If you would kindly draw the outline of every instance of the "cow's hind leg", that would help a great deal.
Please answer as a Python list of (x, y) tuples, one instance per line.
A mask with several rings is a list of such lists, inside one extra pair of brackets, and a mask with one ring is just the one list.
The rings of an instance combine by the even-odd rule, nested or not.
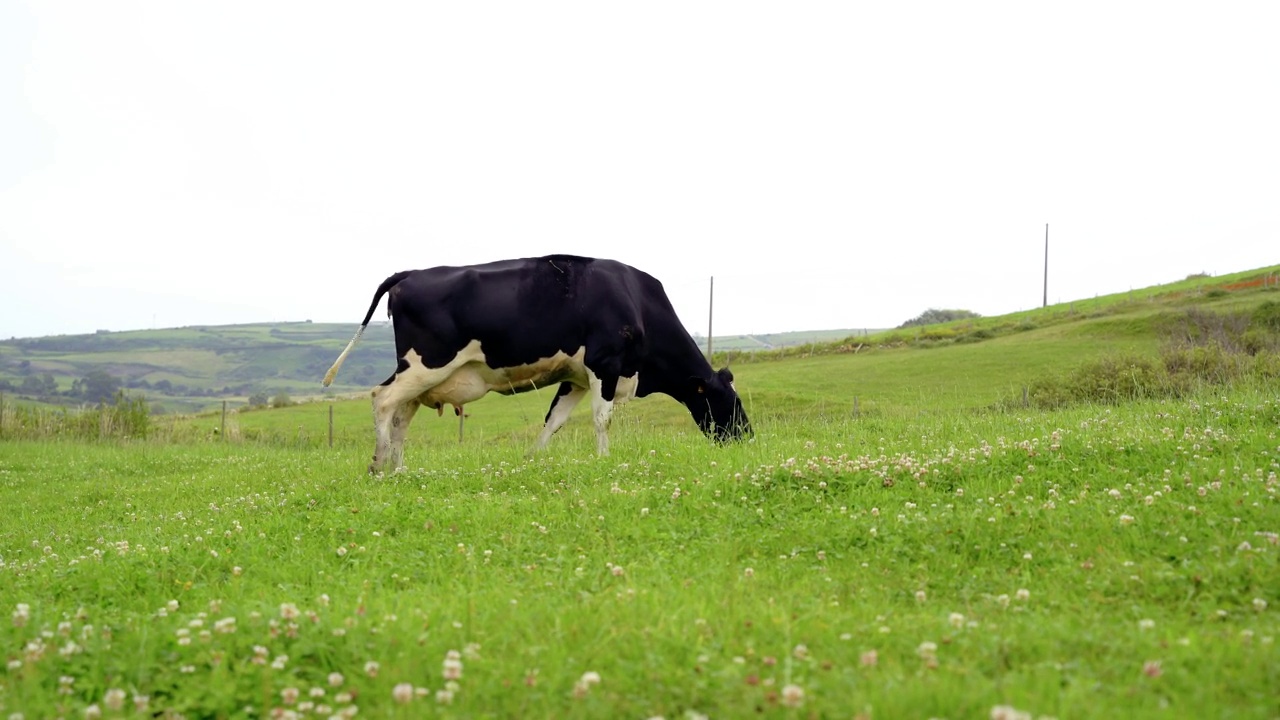
[(534, 446), (530, 451), (531, 454), (545, 448), (553, 434), (559, 430), (567, 421), (576, 405), (587, 395), (588, 390), (566, 382), (561, 384), (556, 395), (553, 399), (545, 419), (544, 426)]
[(416, 398), (421, 392), (415, 385), (405, 381), (398, 375), (373, 390), (372, 400), (376, 442), (372, 463), (368, 471), (375, 474), (384, 470), (389, 465), (391, 470), (403, 468), (403, 444), (410, 424), (419, 406)]
[(404, 442), (408, 432), (409, 426), (420, 405), (415, 399), (401, 404), (392, 414), (391, 421), (388, 461), (394, 469), (400, 469), (406, 466), (403, 461), (403, 452)]

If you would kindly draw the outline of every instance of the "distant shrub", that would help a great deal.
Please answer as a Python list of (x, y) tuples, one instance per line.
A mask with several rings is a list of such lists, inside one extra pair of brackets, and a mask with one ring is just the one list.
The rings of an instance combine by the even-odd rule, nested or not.
[(1234, 352), (1221, 344), (1213, 344), (1190, 347), (1168, 347), (1161, 353), (1163, 365), (1168, 374), (1174, 377), (1183, 377), (1213, 384), (1227, 384), (1249, 373), (1250, 356), (1241, 352)]
[(1262, 330), (1280, 333), (1280, 303), (1272, 300), (1267, 300), (1255, 308), (1250, 316), (1250, 325)]
[[(1280, 377), (1280, 353), (1265, 351), (1252, 356), (1236, 346), (1229, 347), (1215, 342), (1201, 345), (1167, 345), (1156, 358), (1130, 354), (1112, 355), (1088, 362), (1065, 374), (1038, 379), (1027, 387), (1027, 403), (1040, 408), (1055, 408), (1081, 403), (1116, 404), (1135, 400), (1184, 397), (1198, 388), (1209, 386), (1223, 386), (1249, 380), (1272, 381)], [(1003, 402), (1004, 406), (1013, 406), (1015, 402)]]
[(993, 338), (996, 336), (995, 331), (985, 328), (977, 328), (956, 338), (956, 343), (974, 343)]
[(284, 392), (281, 392), (271, 398), (270, 404), (272, 408), (281, 408), (290, 406), (294, 404), (294, 402), (288, 394)]
[(916, 339), (925, 340), (951, 340), (957, 337), (959, 333), (955, 328), (930, 328), (920, 332)]
[(1185, 280), (1190, 280), (1205, 279), (1210, 277), (1209, 273), (1201, 272), (1186, 275)]
[(1032, 402), (1041, 407), (1055, 407), (1066, 403), (1086, 402), (1110, 404), (1136, 400), (1180, 395), (1182, 388), (1173, 382), (1162, 366), (1154, 359), (1133, 355), (1108, 356), (1086, 364), (1068, 373), (1062, 379), (1034, 384), (1029, 392)]
[(903, 323), (899, 328), (908, 328), (950, 322), (956, 320), (982, 317), (980, 315), (969, 310), (949, 309), (928, 309), (922, 314)]
[(247, 402), (250, 407), (262, 407), (267, 406), (270, 400), (266, 392), (259, 391), (249, 396)]

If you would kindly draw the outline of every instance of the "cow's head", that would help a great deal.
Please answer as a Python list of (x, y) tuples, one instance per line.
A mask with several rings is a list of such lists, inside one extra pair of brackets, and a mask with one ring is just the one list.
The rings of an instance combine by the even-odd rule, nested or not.
[(694, 390), (688, 404), (691, 414), (704, 433), (718, 442), (744, 439), (752, 434), (751, 426), (733, 383), (733, 375), (727, 367), (706, 378), (696, 377), (692, 379)]

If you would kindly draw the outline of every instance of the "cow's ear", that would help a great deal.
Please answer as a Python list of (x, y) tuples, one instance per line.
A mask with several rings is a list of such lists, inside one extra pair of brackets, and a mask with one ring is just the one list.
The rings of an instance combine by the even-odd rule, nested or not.
[(718, 375), (723, 382), (727, 384), (733, 383), (734, 377), (728, 366), (718, 371)]

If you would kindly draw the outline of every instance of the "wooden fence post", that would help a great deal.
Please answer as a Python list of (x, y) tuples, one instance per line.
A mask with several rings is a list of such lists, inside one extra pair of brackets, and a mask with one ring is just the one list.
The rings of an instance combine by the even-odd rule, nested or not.
[(219, 432), (221, 439), (225, 442), (226, 436), (226, 424), (227, 402), (224, 398), (222, 402), (221, 421)]
[(333, 404), (330, 403), (328, 407), (328, 447), (333, 448), (334, 434)]
[(855, 418), (860, 417), (859, 398), (855, 394), (853, 404), (853, 414)]
[(1028, 389), (1025, 385), (1022, 389), (1022, 404), (1024, 408), (1029, 407), (1029, 402)]

